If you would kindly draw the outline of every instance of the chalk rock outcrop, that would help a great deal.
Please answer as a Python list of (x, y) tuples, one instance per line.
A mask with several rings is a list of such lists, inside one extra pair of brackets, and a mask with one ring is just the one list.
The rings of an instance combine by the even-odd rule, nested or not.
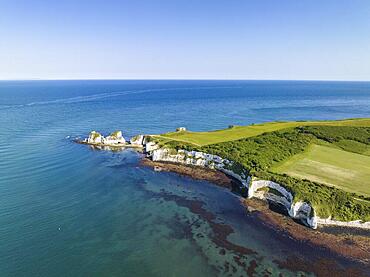
[(138, 135), (134, 137), (133, 136), (130, 140), (130, 144), (132, 145), (135, 145), (140, 146), (144, 144), (144, 135)]
[(276, 190), (284, 196), (287, 200), (287, 201), (292, 202), (293, 198), (292, 194), (283, 187), (280, 185), (274, 182), (265, 180), (253, 180), (250, 185), (249, 187), (248, 194), (248, 198), (256, 197), (257, 193), (258, 190), (264, 187), (266, 187), (271, 188)]
[[(293, 195), (289, 191), (279, 184), (271, 181), (265, 180), (258, 180), (254, 179), (250, 184), (248, 191), (248, 198), (256, 197), (257, 198), (270, 201), (281, 205), (285, 208), (289, 215), (291, 217), (299, 220), (306, 225), (314, 229), (318, 228), (317, 227), (317, 218), (315, 214), (311, 205), (303, 201), (293, 202)], [(267, 191), (263, 189), (265, 188), (272, 189)]]
[(117, 130), (118, 131), (116, 131), (112, 133), (104, 139), (103, 143), (106, 144), (125, 144), (126, 142), (122, 135), (122, 132)]
[(93, 131), (92, 132), (91, 131), (87, 140), (88, 143), (95, 143), (100, 144), (98, 143), (103, 143), (103, 140), (104, 138), (99, 132)]
[(305, 202), (301, 201), (299, 201), (295, 203), (292, 203), (289, 211), (289, 215), (293, 218), (301, 220), (303, 222), (310, 227), (314, 229), (316, 229), (318, 225), (318, 219), (314, 211), (313, 207), (309, 204)]
[(109, 136), (105, 137), (98, 132), (94, 131), (92, 131), (87, 139), (85, 139), (85, 142), (92, 144), (110, 145), (125, 144), (126, 142), (122, 135), (122, 132), (120, 131), (116, 131), (110, 134)]
[(158, 149), (161, 147), (158, 144), (152, 141), (148, 141), (150, 142), (145, 143), (145, 151), (147, 154), (147, 155), (151, 156), (153, 155), (153, 151)]

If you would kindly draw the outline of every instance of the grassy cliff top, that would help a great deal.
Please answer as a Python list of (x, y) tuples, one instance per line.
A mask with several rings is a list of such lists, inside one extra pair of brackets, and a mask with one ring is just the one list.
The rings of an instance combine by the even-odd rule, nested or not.
[(335, 120), (331, 121), (302, 121), (280, 122), (271, 122), (259, 124), (255, 124), (246, 126), (236, 126), (226, 129), (203, 132), (196, 132), (186, 131), (174, 132), (158, 135), (155, 136), (166, 140), (173, 140), (185, 143), (190, 143), (198, 146), (202, 146), (212, 144), (229, 141), (237, 140), (243, 138), (253, 137), (267, 132), (271, 132), (289, 128), (292, 128), (302, 126), (313, 126), (317, 125), (326, 126), (347, 126), (366, 127), (370, 127), (370, 118), (362, 118), (358, 119)]
[(285, 161), (271, 168), (273, 172), (284, 173), (291, 176), (316, 182), (339, 188), (349, 192), (354, 192), (360, 195), (364, 195), (370, 198), (370, 156), (346, 151), (345, 150), (333, 147), (329, 144), (325, 145), (312, 144), (303, 152), (293, 156)]

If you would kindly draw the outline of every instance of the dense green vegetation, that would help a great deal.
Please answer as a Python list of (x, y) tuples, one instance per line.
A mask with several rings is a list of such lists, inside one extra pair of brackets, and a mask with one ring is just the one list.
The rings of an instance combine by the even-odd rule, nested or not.
[(298, 128), (301, 132), (311, 134), (320, 139), (330, 142), (337, 142), (343, 140), (351, 140), (366, 144), (370, 144), (370, 127), (364, 127), (342, 126), (306, 126)]
[(370, 145), (368, 144), (361, 143), (357, 141), (352, 140), (348, 140), (344, 139), (339, 141), (333, 142), (334, 145), (346, 151), (352, 152), (365, 155), (370, 156)]
[[(330, 216), (335, 219), (344, 221), (360, 219), (370, 222), (370, 198), (362, 193), (362, 195), (332, 187), (316, 181), (298, 178), (274, 171), (273, 168), (296, 155), (305, 152), (312, 144), (326, 144), (332, 147), (362, 154), (369, 150), (370, 136), (369, 120), (354, 121), (353, 126), (347, 126), (351, 120), (335, 125), (334, 123), (322, 125), (315, 123), (310, 124), (293, 122), (293, 124), (285, 123), (274, 123), (284, 125), (276, 131), (270, 131), (277, 127), (269, 128), (268, 132), (235, 140), (231, 140), (219, 143), (207, 144), (203, 140), (199, 141), (197, 136), (192, 138), (198, 144), (190, 143), (191, 139), (183, 140), (184, 132), (174, 135), (157, 136), (155, 139), (169, 147), (179, 149), (195, 150), (213, 154), (235, 161), (237, 165), (247, 170), (251, 175), (268, 180), (274, 181), (284, 186), (293, 193), (295, 200), (301, 200), (311, 203), (319, 216), (325, 218)], [(214, 132), (208, 132), (208, 136), (213, 136)], [(231, 130), (242, 127), (232, 127)]]
[(346, 151), (357, 153), (361, 154), (370, 155), (370, 128), (368, 127), (339, 126), (325, 126), (325, 128), (321, 126), (307, 126), (305, 127), (301, 127), (300, 129), (302, 132), (311, 134), (320, 139), (333, 144)]

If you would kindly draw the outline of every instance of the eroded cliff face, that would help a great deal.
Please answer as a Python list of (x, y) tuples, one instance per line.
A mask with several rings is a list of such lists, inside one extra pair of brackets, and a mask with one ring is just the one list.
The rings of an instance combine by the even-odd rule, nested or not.
[[(293, 195), (289, 191), (279, 184), (271, 181), (265, 180), (260, 180), (253, 178), (249, 186), (248, 191), (248, 198), (256, 197), (257, 198), (270, 201), (274, 203), (279, 204), (285, 208), (289, 215), (291, 217), (299, 220), (306, 225), (314, 229), (318, 228), (317, 227), (317, 220), (315, 215), (313, 209), (310, 204), (302, 201), (294, 202)], [(265, 188), (272, 189), (266, 191)]]
[(294, 199), (293, 194), (283, 186), (277, 183), (267, 180), (260, 180), (252, 176), (249, 176), (247, 170), (235, 170), (234, 162), (220, 157), (219, 156), (196, 151), (178, 150), (160, 147), (154, 142), (149, 142), (145, 144), (145, 150), (148, 156), (154, 161), (177, 163), (187, 165), (204, 167), (219, 170), (232, 177), (240, 181), (241, 185), (248, 189), (248, 198), (257, 198), (278, 204), (285, 208), (290, 217), (300, 220), (304, 224), (309, 227), (315, 229), (320, 225), (333, 225), (351, 227), (370, 229), (370, 222), (364, 222), (359, 221), (345, 222), (319, 218), (310, 203)]
[(145, 149), (154, 149), (150, 153), (152, 160), (155, 161), (173, 162), (187, 165), (207, 167), (207, 168), (219, 170), (232, 177), (240, 181), (241, 185), (247, 188), (250, 181), (250, 179), (246, 171), (244, 171), (237, 173), (232, 170), (234, 162), (222, 158), (216, 155), (209, 154), (201, 152), (193, 151), (179, 150), (177, 151), (173, 149), (163, 148), (156, 148), (154, 145), (150, 144), (150, 146)]
[(144, 144), (144, 137), (145, 139), (144, 135), (138, 135), (134, 137), (133, 136), (130, 140), (130, 144), (132, 145), (136, 145), (141, 146)]

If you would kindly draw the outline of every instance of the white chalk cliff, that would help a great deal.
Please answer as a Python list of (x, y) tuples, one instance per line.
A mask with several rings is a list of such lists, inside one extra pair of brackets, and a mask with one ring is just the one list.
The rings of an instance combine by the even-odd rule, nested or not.
[(132, 145), (135, 145), (140, 146), (144, 144), (144, 135), (138, 135), (134, 137), (133, 136), (130, 140), (130, 144)]
[(95, 131), (91, 131), (93, 132), (90, 132), (89, 136), (86, 141), (89, 143), (94, 143), (92, 144), (96, 143), (97, 144), (102, 143), (104, 137), (99, 133)]
[(107, 144), (125, 144), (126, 142), (122, 135), (122, 132), (120, 131), (116, 131), (112, 133), (104, 139), (104, 143)]

